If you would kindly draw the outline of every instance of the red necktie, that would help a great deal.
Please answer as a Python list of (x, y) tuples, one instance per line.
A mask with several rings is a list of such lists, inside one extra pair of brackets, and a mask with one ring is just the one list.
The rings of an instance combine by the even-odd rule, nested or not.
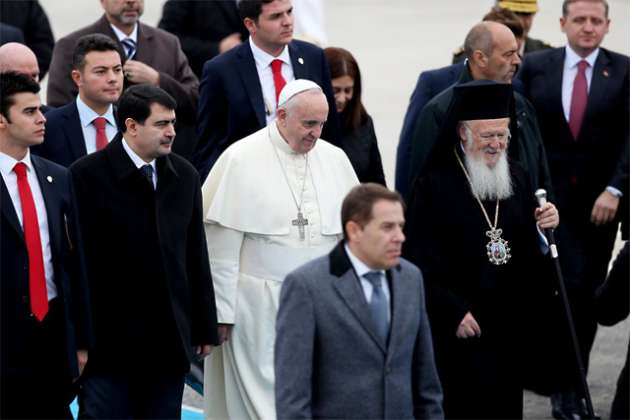
[(574, 81), (570, 108), (569, 121), (569, 126), (575, 140), (577, 141), (586, 108), (588, 95), (586, 75), (585, 72), (588, 64), (585, 60), (581, 60), (578, 64), (578, 70)]
[(31, 311), (39, 321), (43, 320), (48, 311), (48, 301), (42, 247), (39, 229), (39, 224), (35, 205), (30, 187), (27, 178), (27, 168), (24, 163), (19, 162), (14, 166), (14, 171), (17, 176), (18, 186), (23, 218), (22, 222), (29, 263), (29, 284)]
[(272, 70), (275, 88), (276, 96), (276, 103), (278, 102), (279, 96), (281, 91), (286, 84), (286, 82), (282, 75), (281, 70), (282, 64), (282, 60), (276, 59), (271, 62)]
[(96, 150), (100, 150), (107, 146), (108, 142), (105, 129), (106, 125), (106, 119), (103, 117), (97, 117), (92, 122), (96, 128)]

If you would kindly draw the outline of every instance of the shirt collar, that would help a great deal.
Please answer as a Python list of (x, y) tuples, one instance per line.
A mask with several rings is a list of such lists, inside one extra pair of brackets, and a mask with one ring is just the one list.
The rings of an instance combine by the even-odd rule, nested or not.
[(112, 24), (110, 24), (111, 27), (119, 41), (129, 38), (132, 39), (137, 45), (138, 24), (136, 23), (130, 35), (128, 35), (123, 32), (115, 26)]
[(6, 177), (12, 173), (15, 166), (18, 162), (22, 162), (27, 165), (28, 171), (33, 170), (33, 167), (30, 156), (30, 149), (27, 149), (27, 153), (23, 159), (19, 161), (8, 155), (0, 151), (0, 171), (2, 175)]
[[(124, 149), (134, 164), (138, 169), (147, 164), (142, 158), (136, 154), (133, 150), (129, 145), (124, 137), (122, 139), (122, 144)], [(152, 166), (154, 171), (156, 170), (156, 160), (154, 159), (148, 164)]]
[(100, 115), (92, 109), (86, 104), (82, 101), (79, 95), (77, 95), (76, 100), (76, 104), (78, 111), (81, 124), (84, 128), (91, 124), (95, 118), (100, 117), (105, 118), (107, 122), (114, 127), (116, 127), (116, 125), (113, 113), (113, 107), (111, 103), (106, 112), (102, 115)]
[(383, 275), (385, 274), (384, 270), (374, 270), (369, 267), (362, 261), (352, 253), (349, 246), (347, 242), (343, 244), (352, 265), (354, 267), (355, 271), (360, 278), (366, 273), (374, 271), (379, 272)]
[(582, 60), (584, 60), (588, 62), (590, 68), (593, 68), (598, 55), (600, 49), (598, 47), (590, 54), (587, 57), (583, 58), (576, 53), (569, 45), (566, 45), (565, 52), (566, 56), (565, 57), (565, 63), (568, 68), (572, 68), (576, 67), (578, 63)]
[(279, 56), (275, 57), (268, 53), (264, 51), (255, 44), (251, 36), (250, 36), (249, 40), (249, 44), (256, 63), (263, 68), (269, 67), (272, 61), (276, 59), (280, 59), (284, 63), (288, 65), (292, 65), (291, 64), (289, 53), (288, 46), (286, 45)]

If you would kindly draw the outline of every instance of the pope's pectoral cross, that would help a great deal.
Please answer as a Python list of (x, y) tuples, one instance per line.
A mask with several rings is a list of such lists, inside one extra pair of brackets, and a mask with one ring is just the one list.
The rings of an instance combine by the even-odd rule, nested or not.
[(304, 226), (308, 225), (308, 219), (303, 217), (302, 211), (298, 211), (296, 219), (292, 220), (292, 224), (293, 226), (297, 226), (299, 230), (300, 240), (304, 240), (305, 238), (305, 230)]

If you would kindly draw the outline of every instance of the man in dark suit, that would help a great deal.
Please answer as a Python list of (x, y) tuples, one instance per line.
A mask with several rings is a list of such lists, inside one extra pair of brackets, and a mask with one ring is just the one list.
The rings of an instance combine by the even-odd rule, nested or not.
[(74, 208), (74, 199), (69, 175), (64, 168), (29, 153), (29, 147), (43, 142), (45, 118), (40, 112), (39, 85), (27, 76), (16, 73), (1, 73), (0, 78), (0, 262), (1, 332), (0, 347), (0, 418), (72, 418), (69, 407), (72, 397), (71, 381), (78, 378), (86, 362), (91, 342), (91, 335), (83, 261)]
[(110, 37), (100, 34), (91, 34), (80, 37), (74, 50), (72, 78), (78, 87), (79, 92), (75, 100), (46, 114), (47, 128), (44, 142), (34, 148), (32, 152), (68, 168), (77, 159), (105, 147), (118, 132), (113, 105), (118, 99), (122, 91), (123, 81), (122, 58), (116, 44)]
[(0, 22), (0, 45), (4, 45), (4, 44), (12, 42), (19, 43), (24, 43), (24, 39), (22, 31), (18, 28), (14, 26)]
[(443, 418), (441, 388), (434, 361), (431, 334), (424, 301), (423, 278), (417, 267), (399, 258), (405, 237), (402, 230), (405, 223), (401, 196), (377, 184), (368, 183), (356, 187), (348, 193), (342, 205), (341, 216), (345, 239), (328, 255), (308, 263), (289, 274), (283, 282), (276, 327), (277, 335), (275, 346), (276, 409), (279, 419), (312, 418), (419, 418), (436, 419)]
[[(565, 216), (558, 232), (560, 259), (570, 298), (583, 360), (587, 366), (597, 326), (593, 310), (594, 290), (604, 281), (612, 251), (618, 226), (618, 208), (623, 189), (619, 182), (620, 160), (629, 138), (630, 98), (630, 58), (599, 47), (609, 29), (608, 6), (606, 1), (564, 0), (560, 24), (567, 37), (567, 46), (535, 53), (526, 57), (519, 76), (523, 83), (525, 94), (535, 107), (549, 162), (558, 207)], [(573, 383), (566, 385), (567, 392), (553, 399), (553, 413), (555, 417), (572, 416), (576, 403), (571, 391), (579, 387), (579, 380), (572, 375), (564, 375)], [(573, 360), (569, 359), (566, 368), (572, 372), (576, 371)]]
[(47, 99), (49, 104), (56, 107), (64, 105), (74, 100), (78, 92), (78, 87), (72, 79), (72, 57), (75, 45), (79, 38), (87, 34), (98, 33), (106, 35), (116, 41), (119, 50), (125, 59), (123, 65), (125, 80), (125, 87), (135, 84), (147, 83), (161, 87), (177, 100), (178, 126), (178, 140), (174, 146), (174, 151), (185, 157), (190, 157), (196, 142), (194, 126), (196, 116), (199, 81), (190, 68), (177, 38), (168, 32), (140, 23), (139, 19), (144, 10), (144, 0), (100, 0), (105, 13), (98, 21), (74, 32), (61, 39), (56, 43), (51, 64), (48, 84)]
[(117, 116), (121, 132), (106, 148), (78, 160), (70, 167), (76, 192), (80, 223), (86, 246), (86, 259), (94, 326), (95, 343), (79, 397), (80, 416), (91, 418), (180, 418), (184, 378), (192, 358), (205, 356), (217, 342), (215, 303), (202, 220), (200, 181), (195, 169), (181, 157), (170, 153), (175, 134), (174, 127), (176, 102), (163, 90), (150, 84), (129, 87), (121, 96)]
[(309, 79), (321, 86), (327, 98), (329, 111), (322, 138), (338, 146), (340, 138), (340, 128), (326, 59), (322, 50), (314, 45), (292, 39), (293, 33), (292, 5), (290, 0), (242, 0), (239, 4), (240, 15), (250, 35), (249, 40), (205, 64), (200, 89), (200, 98), (197, 129), (199, 139), (193, 161), (204, 180), (221, 153), (231, 144), (259, 130), (275, 119), (278, 95), (284, 84), (296, 79)]
[(163, 6), (163, 12), (158, 27), (176, 35), (179, 39), (192, 69), (198, 77), (202, 77), (202, 69), (206, 61), (240, 44), (249, 35), (240, 18), (236, 0), (225, 0), (221, 1), (207, 0), (167, 0)]

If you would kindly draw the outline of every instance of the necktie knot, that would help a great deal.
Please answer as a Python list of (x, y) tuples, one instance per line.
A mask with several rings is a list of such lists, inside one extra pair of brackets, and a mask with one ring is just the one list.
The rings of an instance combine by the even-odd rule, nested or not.
[(144, 164), (140, 169), (143, 174), (148, 181), (152, 183), (150, 184), (153, 185), (153, 167), (149, 164)]
[(578, 71), (581, 72), (585, 72), (589, 65), (587, 61), (583, 60), (582, 59), (579, 63), (578, 61)]
[(371, 271), (369, 272), (364, 274), (363, 277), (367, 279), (371, 284), (374, 290), (374, 292), (378, 292), (382, 289), (381, 274), (380, 272), (376, 271)]
[(93, 120), (93, 124), (96, 128), (97, 130), (101, 130), (105, 129), (106, 123), (106, 119), (103, 117), (98, 117)]
[(274, 74), (279, 72), (281, 71), (282, 63), (283, 63), (282, 60), (278, 59), (274, 59), (271, 63), (272, 71)]
[(25, 163), (21, 162), (19, 162), (15, 164), (14, 169), (13, 169), (19, 179), (25, 178), (26, 176), (27, 167)]
[(119, 42), (123, 45), (127, 58), (130, 59), (134, 56), (136, 49), (136, 43), (133, 39), (129, 38), (124, 39)]

